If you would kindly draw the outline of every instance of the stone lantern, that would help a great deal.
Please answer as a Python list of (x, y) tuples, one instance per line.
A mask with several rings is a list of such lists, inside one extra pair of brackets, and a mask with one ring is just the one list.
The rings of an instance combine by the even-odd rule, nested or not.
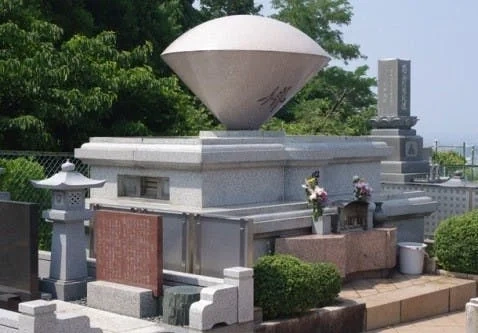
[(51, 293), (53, 297), (62, 300), (76, 300), (86, 296), (86, 285), (88, 279), (86, 253), (86, 239), (84, 227), (84, 220), (90, 219), (93, 212), (85, 208), (85, 196), (87, 188), (102, 187), (106, 180), (96, 180), (90, 179), (75, 171), (75, 165), (67, 160), (61, 167), (61, 171), (46, 180), (31, 181), (35, 188), (52, 189), (52, 208), (43, 212), (42, 217), (53, 223), (50, 273), (49, 277), (41, 281), (42, 290)]
[[(10, 200), (10, 193), (8, 192), (4, 192), (0, 191), (0, 200), (2, 200), (6, 201)], [(5, 169), (4, 168), (0, 168), (0, 175), (2, 175), (3, 174)]]

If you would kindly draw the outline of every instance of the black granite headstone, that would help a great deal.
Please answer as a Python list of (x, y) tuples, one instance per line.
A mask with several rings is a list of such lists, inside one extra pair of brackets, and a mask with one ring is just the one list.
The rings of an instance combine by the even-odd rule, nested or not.
[(25, 301), (39, 298), (38, 265), (38, 236), (39, 208), (38, 204), (9, 201), (0, 201), (0, 297), (0, 307), (11, 308), (12, 301), (15, 301), (15, 295), (19, 297), (21, 301)]

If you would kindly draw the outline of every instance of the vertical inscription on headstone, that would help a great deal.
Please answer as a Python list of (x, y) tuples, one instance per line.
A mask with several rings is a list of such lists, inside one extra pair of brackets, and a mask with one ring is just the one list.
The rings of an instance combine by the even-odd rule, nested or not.
[(94, 222), (95, 234), (96, 269), (97, 279), (150, 289), (156, 297), (162, 294), (162, 271), (163, 267), (162, 252), (162, 218), (157, 215), (101, 210), (97, 210), (95, 214)]
[(385, 117), (410, 116), (410, 60), (391, 59), (389, 60), (379, 60), (378, 72), (378, 117)]

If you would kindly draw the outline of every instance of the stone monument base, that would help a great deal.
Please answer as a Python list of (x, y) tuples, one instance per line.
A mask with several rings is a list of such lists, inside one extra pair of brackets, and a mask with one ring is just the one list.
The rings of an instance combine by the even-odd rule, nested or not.
[(131, 286), (104, 281), (95, 281), (93, 282), (89, 282), (87, 288), (87, 300), (88, 306), (95, 308), (138, 318), (154, 316), (158, 315), (158, 299), (153, 296), (152, 290), (148, 289)]
[(297, 257), (305, 261), (314, 263), (319, 262), (330, 262), (336, 265), (339, 270), (341, 277), (346, 278), (353, 276), (357, 276), (358, 272), (367, 272), (368, 275), (372, 271), (383, 272), (383, 270), (394, 268), (396, 264), (396, 247), (397, 241), (396, 228), (376, 228), (372, 230), (352, 232), (343, 234), (313, 235), (278, 238), (275, 245), (275, 252), (279, 254), (289, 254)]
[(429, 161), (424, 159), (423, 138), (417, 135), (415, 130), (411, 129), (373, 129), (370, 137), (374, 140), (385, 142), (388, 146), (392, 147), (392, 154), (382, 163), (381, 182), (394, 182), (403, 183), (412, 182), (417, 179), (426, 179), (429, 172)]
[(40, 290), (43, 292), (52, 294), (52, 298), (61, 300), (65, 301), (69, 301), (78, 300), (86, 297), (87, 293), (87, 282), (91, 281), (91, 279), (87, 278), (80, 280), (72, 280), (68, 281), (62, 280), (58, 280), (50, 278), (45, 278), (40, 280)]

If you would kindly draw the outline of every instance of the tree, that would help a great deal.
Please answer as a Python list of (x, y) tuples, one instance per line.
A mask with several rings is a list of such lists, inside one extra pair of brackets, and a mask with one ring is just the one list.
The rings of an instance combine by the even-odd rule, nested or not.
[(201, 5), (200, 3), (201, 10), (204, 20), (209, 20), (211, 19), (229, 15), (250, 14), (255, 15), (259, 13), (262, 8), (262, 5), (256, 6), (255, 7), (254, 0), (201, 0)]
[(170, 74), (169, 68), (167, 68), (160, 58), (161, 52), (182, 33), (198, 24), (202, 21), (200, 14), (192, 5), (193, 0), (145, 0), (139, 1), (125, 0), (43, 0), (42, 8), (49, 18), (56, 24), (60, 25), (65, 31), (65, 37), (69, 38), (76, 34), (83, 34), (87, 36), (92, 36), (103, 31), (115, 31), (117, 38), (117, 47), (121, 50), (129, 50), (148, 41), (153, 45), (153, 52), (150, 59), (154, 71), (163, 74)]
[[(111, 32), (103, 32), (90, 38), (82, 35), (76, 35), (62, 43), (62, 30), (57, 26), (40, 19), (34, 1), (25, 4), (18, 0), (5, 0), (0, 5), (0, 109), (0, 147), (4, 149), (73, 150), (92, 136), (171, 134), (190, 134), (191, 129), (209, 121), (195, 99), (183, 91), (175, 77), (158, 78), (147, 64), (153, 48), (149, 42), (128, 51), (121, 51), (116, 48), (116, 35)], [(199, 121), (195, 126), (187, 127), (189, 118)]]
[(364, 57), (360, 52), (358, 45), (345, 43), (342, 38), (343, 34), (339, 29), (341, 26), (350, 24), (353, 15), (352, 8), (348, 0), (271, 0), (273, 8), (277, 10), (277, 14), (272, 15), (272, 17), (291, 24), (315, 40), (330, 54), (336, 58), (346, 61)]
[(462, 166), (466, 164), (466, 159), (458, 153), (454, 151), (434, 151), (432, 155), (432, 162), (441, 166)]
[[(369, 134), (370, 128), (368, 121), (376, 112), (376, 98), (371, 89), (376, 84), (376, 80), (366, 76), (368, 66), (361, 66), (351, 72), (337, 66), (332, 66), (323, 70), (308, 83), (264, 128), (269, 129), (283, 128), (290, 134), (304, 134), (363, 135)], [(347, 0), (272, 0), (272, 5), (278, 12), (273, 17), (291, 24), (304, 32), (319, 43), (330, 55), (345, 62), (364, 57), (360, 52), (359, 45), (344, 43), (340, 26), (351, 24), (352, 8)]]

